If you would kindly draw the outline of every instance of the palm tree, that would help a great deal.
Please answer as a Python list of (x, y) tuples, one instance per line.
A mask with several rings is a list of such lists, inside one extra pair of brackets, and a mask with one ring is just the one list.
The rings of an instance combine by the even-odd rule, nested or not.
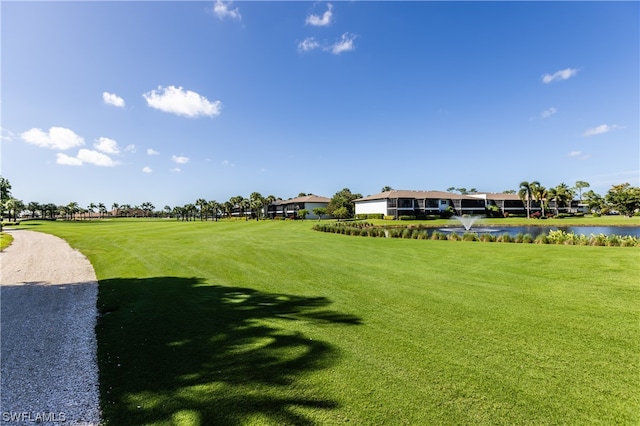
[(253, 192), (250, 196), (250, 206), (252, 213), (256, 214), (256, 219), (259, 219), (261, 215), (260, 215), (263, 205), (264, 207), (265, 200), (259, 192)]
[(67, 206), (67, 210), (71, 220), (75, 220), (75, 216), (79, 211), (80, 210), (79, 206), (77, 202), (70, 202)]
[(107, 212), (105, 204), (101, 202), (99, 202), (98, 205), (98, 210), (100, 219), (104, 218), (104, 216)]
[(531, 200), (531, 193), (532, 185), (539, 185), (539, 182), (535, 181), (530, 183), (526, 181), (520, 182), (518, 194), (521, 200), (525, 203), (527, 214), (528, 219), (530, 218)]
[(578, 190), (579, 194), (579, 200), (581, 204), (582, 202), (582, 189), (591, 187), (590, 186), (590, 184), (588, 182), (584, 181), (576, 181), (575, 186), (574, 188)]
[(245, 218), (245, 220), (248, 220), (248, 218), (246, 214), (246, 212), (250, 209), (251, 205), (249, 200), (245, 198), (243, 198), (240, 203), (241, 210), (243, 215)]
[(227, 217), (230, 218), (231, 216), (234, 205), (231, 200), (224, 202), (222, 208), (223, 206), (224, 213), (225, 211)]
[(212, 213), (214, 219), (217, 223), (220, 208), (220, 204), (216, 201), (212, 200), (207, 203), (207, 207), (208, 211)]
[(164, 210), (166, 216), (169, 217), (171, 215), (172, 209), (169, 205), (165, 205), (163, 210)]
[(204, 216), (205, 220), (206, 218), (207, 201), (203, 198), (201, 198), (196, 200), (195, 205), (199, 207), (200, 215), (200, 220), (202, 221)]
[(541, 215), (544, 215), (545, 211), (545, 206), (547, 195), (547, 189), (543, 186), (536, 182), (532, 182), (530, 187), (532, 200), (539, 202), (541, 210)]
[(27, 210), (29, 210), (32, 218), (36, 218), (37, 214), (38, 211), (42, 211), (43, 210), (43, 206), (42, 206), (37, 202), (29, 202), (27, 206)]
[(556, 215), (559, 215), (559, 210), (560, 204), (566, 206), (567, 202), (569, 202), (573, 199), (574, 193), (572, 189), (570, 188), (563, 182), (550, 190), (551, 194), (550, 199), (551, 197), (555, 200), (556, 210)]
[(90, 214), (90, 218), (92, 216), (95, 211), (95, 210), (97, 207), (98, 206), (94, 203), (92, 202), (88, 205), (87, 209)]
[(273, 195), (267, 195), (269, 196), (265, 197), (264, 202), (265, 207), (267, 207), (267, 213), (268, 211), (268, 207), (276, 201), (276, 197)]

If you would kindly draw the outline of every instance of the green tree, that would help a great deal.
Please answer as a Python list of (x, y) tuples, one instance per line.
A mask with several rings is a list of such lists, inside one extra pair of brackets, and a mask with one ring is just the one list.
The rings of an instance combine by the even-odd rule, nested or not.
[(524, 181), (519, 184), (519, 188), (518, 195), (525, 205), (528, 219), (530, 218), (531, 203), (532, 195), (532, 186), (539, 185), (539, 182), (535, 181), (531, 182)]
[(592, 190), (589, 190), (583, 194), (584, 196), (584, 200), (590, 213), (593, 212), (600, 213), (602, 209), (603, 209), (605, 205), (605, 201), (603, 197)]
[(531, 198), (539, 203), (541, 210), (541, 214), (544, 215), (545, 211), (545, 206), (547, 199), (547, 195), (548, 193), (546, 188), (537, 182), (532, 182), (530, 186)]
[(605, 196), (605, 202), (613, 209), (626, 216), (633, 216), (636, 211), (640, 210), (640, 187), (634, 187), (627, 183), (615, 185), (609, 190)]
[(107, 212), (106, 207), (104, 203), (100, 202), (99, 204), (98, 202), (98, 208), (99, 216), (101, 219), (104, 218), (104, 217)]
[(201, 198), (196, 200), (195, 204), (199, 209), (200, 215), (200, 219), (201, 221), (206, 220), (208, 203), (204, 198)]
[(590, 186), (590, 184), (588, 182), (584, 181), (576, 181), (574, 188), (578, 191), (580, 204), (581, 202), (582, 204), (582, 190), (585, 188), (589, 188)]
[(297, 217), (301, 218), (303, 221), (309, 213), (310, 212), (306, 209), (301, 209), (297, 211)]
[(249, 198), (250, 206), (251, 211), (257, 220), (262, 216), (262, 210), (265, 204), (265, 200), (263, 196), (258, 192), (251, 193)]
[[(341, 219), (353, 217), (355, 209), (354, 200), (362, 197), (362, 195), (357, 193), (352, 193), (349, 188), (344, 188), (335, 194), (330, 201), (327, 207), (327, 212), (328, 214)], [(338, 212), (337, 211), (342, 208), (346, 209)]]
[(323, 207), (317, 207), (312, 210), (312, 211), (317, 217), (318, 215), (318, 220), (321, 220), (322, 217), (327, 214), (327, 208)]
[(40, 210), (41, 214), (42, 212), (43, 207), (37, 202), (29, 202), (27, 206), (27, 210), (29, 210), (32, 218), (36, 218), (38, 216), (37, 214)]
[(559, 213), (559, 209), (561, 206), (566, 207), (569, 202), (573, 199), (574, 193), (572, 189), (567, 186), (564, 182), (549, 190), (549, 198), (555, 201), (556, 211), (556, 215), (560, 214)]
[(384, 186), (381, 190), (381, 192), (388, 192), (393, 190), (393, 188), (389, 186)]

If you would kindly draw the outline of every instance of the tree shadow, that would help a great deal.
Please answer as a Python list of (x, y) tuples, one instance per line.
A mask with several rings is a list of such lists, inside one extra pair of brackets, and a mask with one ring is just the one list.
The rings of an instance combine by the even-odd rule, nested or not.
[(98, 305), (100, 317), (97, 327), (100, 385), (103, 416), (108, 424), (128, 424), (173, 423), (231, 425), (259, 419), (274, 424), (315, 424), (304, 414), (304, 410), (330, 410), (338, 404), (322, 393), (322, 389), (306, 389), (299, 380), (308, 373), (330, 367), (339, 357), (338, 351), (330, 345), (299, 332), (300, 326), (321, 324), (344, 326), (361, 324), (361, 318), (327, 309), (331, 302), (328, 298), (266, 293), (254, 289), (211, 285), (198, 278), (158, 277), (143, 279), (110, 279), (100, 281)]

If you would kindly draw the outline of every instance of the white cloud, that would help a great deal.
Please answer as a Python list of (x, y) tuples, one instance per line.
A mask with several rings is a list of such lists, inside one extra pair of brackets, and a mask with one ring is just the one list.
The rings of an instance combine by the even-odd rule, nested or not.
[(144, 167), (143, 167), (142, 171), (145, 173), (152, 173), (152, 169), (150, 167), (146, 166)]
[(172, 158), (173, 161), (178, 164), (185, 164), (189, 162), (189, 158), (188, 157), (180, 156), (173, 155)]
[(235, 165), (235, 163), (231, 163), (230, 161), (226, 160), (225, 159), (222, 163), (224, 166), (229, 167), (234, 167)]
[(586, 130), (583, 134), (583, 136), (587, 137), (610, 132), (619, 128), (619, 126), (615, 125), (611, 125), (603, 124), (596, 127)]
[(122, 108), (124, 108), (125, 104), (125, 103), (124, 99), (114, 94), (106, 92), (103, 92), (102, 97), (103, 95), (103, 100), (106, 104), (111, 105)]
[(57, 156), (56, 163), (61, 165), (80, 166), (83, 164), (82, 161), (75, 157), (71, 157), (67, 155), (62, 153), (58, 153)]
[(108, 156), (103, 153), (97, 151), (85, 149), (80, 149), (78, 153), (77, 158), (84, 163), (91, 164), (98, 166), (107, 167), (112, 167), (117, 164)]
[(303, 41), (298, 44), (298, 50), (304, 52), (311, 51), (315, 49), (320, 48), (320, 44), (314, 37), (310, 37), (303, 40)]
[(179, 168), (173, 168), (169, 170), (172, 172), (178, 173), (181, 172), (181, 169)]
[(158, 86), (158, 90), (153, 90), (142, 95), (147, 102), (148, 106), (163, 111), (187, 117), (210, 116), (216, 116), (220, 114), (221, 106), (221, 101), (215, 101), (211, 102), (206, 98), (193, 91), (184, 91), (182, 87), (169, 86), (167, 87)]
[(579, 70), (571, 68), (567, 68), (562, 70), (557, 71), (553, 74), (544, 74), (542, 77), (542, 81), (547, 84), (555, 81), (562, 80), (566, 80), (576, 75)]
[(84, 139), (76, 134), (70, 129), (59, 127), (51, 127), (47, 133), (38, 128), (33, 128), (21, 134), (20, 136), (25, 142), (46, 148), (61, 150), (65, 150), (75, 147), (84, 145)]
[(332, 3), (327, 3), (327, 9), (321, 17), (317, 15), (312, 14), (307, 17), (305, 22), (307, 25), (318, 26), (327, 26), (331, 23), (332, 19)]
[(76, 157), (72, 157), (62, 153), (58, 153), (56, 163), (63, 165), (79, 166), (85, 164), (90, 164), (103, 167), (112, 167), (117, 164), (110, 157), (103, 153), (94, 150), (80, 149)]
[(130, 144), (125, 147), (125, 151), (129, 152), (134, 153), (136, 152), (136, 148), (134, 144)]
[(541, 118), (544, 119), (548, 118), (557, 113), (557, 109), (553, 107), (550, 108), (545, 110), (541, 113)]
[(351, 51), (355, 49), (354, 41), (356, 37), (354, 34), (344, 33), (341, 37), (340, 41), (338, 41), (331, 46), (331, 52), (337, 55), (347, 51)]
[(12, 131), (9, 130), (4, 128), (0, 128), (0, 140), (9, 142), (13, 141), (13, 139), (15, 135)]
[(149, 155), (159, 155), (159, 152), (158, 152), (151, 148), (148, 148), (146, 152), (148, 156)]
[(569, 156), (573, 157), (580, 156), (582, 153), (582, 151), (573, 151), (569, 153)]
[(112, 139), (104, 137), (100, 137), (98, 141), (94, 143), (94, 148), (104, 153), (109, 154), (119, 154), (120, 150), (118, 146), (116, 141)]
[(233, 18), (234, 19), (241, 20), (241, 15), (238, 8), (232, 10), (230, 7), (233, 3), (232, 1), (226, 2), (226, 3), (220, 0), (217, 0), (214, 5), (213, 11), (218, 17), (221, 20), (227, 17)]

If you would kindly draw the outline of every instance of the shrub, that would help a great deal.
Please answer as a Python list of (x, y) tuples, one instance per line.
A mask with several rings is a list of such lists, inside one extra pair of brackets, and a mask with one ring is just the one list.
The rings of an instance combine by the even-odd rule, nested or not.
[(512, 237), (507, 233), (505, 233), (500, 235), (496, 238), (496, 242), (513, 242)]
[(465, 232), (462, 237), (463, 241), (477, 241), (479, 240), (478, 235), (477, 233), (471, 232)]
[(391, 215), (384, 215), (383, 219), (386, 220), (395, 220), (395, 217)]
[(534, 240), (533, 237), (529, 234), (528, 233), (523, 235), (521, 243), (529, 244), (533, 243)]
[(496, 240), (495, 236), (492, 234), (488, 233), (484, 233), (479, 236), (479, 240), (483, 242), (495, 242)]
[(548, 236), (544, 234), (541, 234), (536, 237), (534, 242), (537, 244), (549, 244), (550, 242)]
[(542, 216), (541, 212), (537, 211), (533, 213), (529, 216), (532, 218), (538, 219)]
[(448, 236), (448, 238), (446, 239), (453, 241), (457, 241), (461, 240), (461, 237), (455, 232), (451, 232)]
[(416, 220), (416, 216), (414, 215), (401, 215), (397, 218), (400, 220)]

